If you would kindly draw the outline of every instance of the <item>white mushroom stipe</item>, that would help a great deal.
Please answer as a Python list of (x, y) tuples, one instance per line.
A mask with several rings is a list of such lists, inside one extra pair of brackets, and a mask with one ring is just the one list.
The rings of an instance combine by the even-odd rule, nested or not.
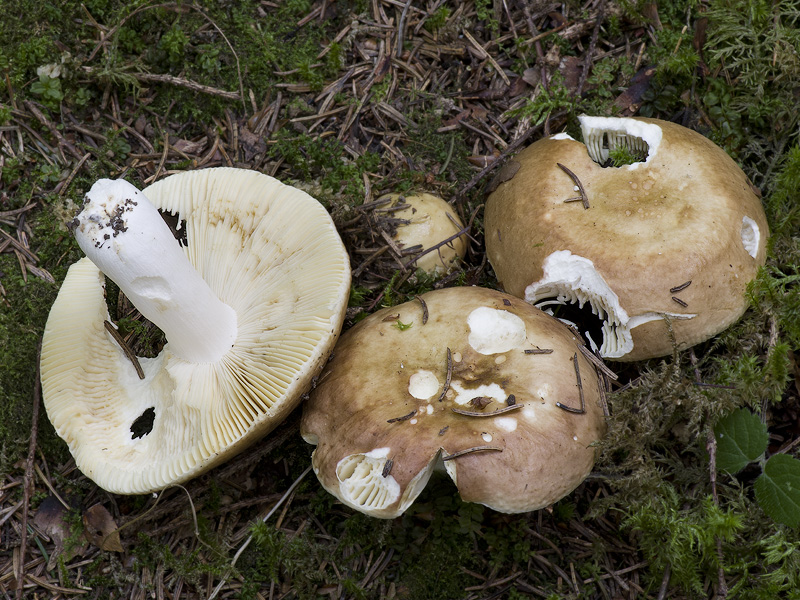
[(439, 390), (440, 384), (435, 374), (427, 370), (421, 369), (409, 377), (408, 390), (410, 395), (417, 399), (426, 400), (434, 396)]
[(496, 354), (510, 351), (519, 347), (523, 344), (526, 338), (526, 330), (524, 322), (517, 316), (507, 311), (486, 307), (479, 307), (470, 313), (467, 320), (470, 331), (468, 340), (471, 347), (481, 354), (486, 355)]
[(163, 331), (174, 354), (192, 363), (210, 363), (218, 361), (233, 345), (237, 336), (237, 316), (233, 309), (218, 298), (192, 265), (157, 210), (141, 191), (125, 181), (102, 179), (95, 183), (85, 197), (84, 206), (73, 222), (75, 236), (81, 249), (104, 274), (114, 281), (141, 313)]
[(760, 244), (760, 231), (756, 222), (748, 216), (744, 216), (742, 221), (741, 234), (742, 243), (745, 249), (751, 257), (756, 258)]

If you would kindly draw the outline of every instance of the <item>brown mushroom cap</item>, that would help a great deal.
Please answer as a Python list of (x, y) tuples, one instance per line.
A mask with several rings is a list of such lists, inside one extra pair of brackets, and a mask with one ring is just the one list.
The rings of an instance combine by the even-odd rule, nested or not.
[[(426, 193), (417, 193), (412, 195), (391, 194), (385, 198), (391, 199), (387, 207), (392, 210), (392, 216), (405, 222), (398, 224), (393, 238), (401, 248), (411, 248), (417, 246), (423, 251), (438, 245), (456, 235), (463, 227), (458, 215), (446, 201), (439, 197)], [(416, 261), (414, 266), (432, 274), (443, 274), (451, 270), (466, 253), (466, 237), (462, 235), (425, 254)], [(394, 209), (399, 206), (407, 206), (399, 210)]]
[[(601, 355), (620, 360), (638, 360), (668, 354), (673, 350), (672, 336), (680, 349), (710, 338), (739, 318), (746, 308), (745, 288), (765, 261), (768, 227), (761, 203), (746, 175), (725, 152), (700, 134), (673, 123), (651, 119), (581, 117), (586, 146), (561, 133), (530, 145), (505, 167), (495, 191), (488, 198), (485, 217), (487, 255), (505, 291), (534, 303), (551, 298), (591, 304), (593, 311), (606, 321)], [(616, 168), (603, 168), (600, 164), (608, 155), (606, 144), (648, 149), (647, 160)], [(581, 195), (574, 181), (558, 164), (573, 172), (586, 192), (588, 206), (564, 200)]]
[[(402, 513), (422, 490), (440, 456), (465, 501), (479, 502), (501, 512), (524, 512), (547, 506), (573, 490), (589, 473), (596, 457), (592, 444), (600, 438), (605, 428), (597, 373), (578, 348), (581, 343), (568, 327), (522, 300), (496, 291), (471, 286), (432, 291), (414, 301), (376, 312), (344, 334), (305, 406), (300, 430), (305, 440), (318, 445), (313, 454), (313, 467), (322, 485), (346, 504), (369, 515), (391, 519)], [(582, 392), (586, 412), (578, 415), (556, 405), (580, 409)], [(475, 416), (456, 413), (454, 409), (485, 415)], [(550, 353), (525, 352), (551, 349)]]

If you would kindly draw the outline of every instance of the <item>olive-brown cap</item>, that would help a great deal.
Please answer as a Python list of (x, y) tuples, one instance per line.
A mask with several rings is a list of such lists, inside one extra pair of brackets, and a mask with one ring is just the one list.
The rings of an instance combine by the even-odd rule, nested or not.
[(378, 200), (388, 200), (387, 206), (376, 210), (388, 210), (396, 221), (396, 226), (393, 238), (401, 249), (420, 248), (417, 253), (423, 253), (414, 264), (414, 268), (419, 268), (431, 274), (444, 274), (451, 270), (465, 256), (467, 244), (465, 234), (458, 235), (463, 228), (461, 221), (454, 209), (442, 198), (423, 192), (411, 194), (390, 194)]
[[(743, 172), (725, 152), (700, 134), (677, 124), (653, 119), (581, 117), (585, 145), (562, 133), (531, 144), (504, 167), (487, 202), (485, 220), (487, 255), (504, 290), (535, 303), (550, 299), (589, 305), (604, 322), (600, 354), (618, 360), (638, 360), (668, 354), (673, 350), (673, 339), (679, 350), (708, 339), (738, 319), (747, 307), (745, 288), (765, 261), (768, 226), (757, 192)], [(614, 146), (646, 151), (646, 159), (616, 168), (601, 166)]]
[(394, 518), (407, 509), (424, 487), (439, 458), (465, 501), (479, 502), (501, 512), (524, 512), (547, 506), (573, 490), (589, 473), (595, 461), (594, 444), (605, 429), (598, 374), (580, 350), (581, 342), (570, 328), (520, 299), (492, 290), (470, 286), (431, 291), (410, 302), (378, 311), (344, 333), (304, 408), (300, 431), (306, 440), (317, 445), (311, 461), (322, 486), (347, 505), (374, 517)]

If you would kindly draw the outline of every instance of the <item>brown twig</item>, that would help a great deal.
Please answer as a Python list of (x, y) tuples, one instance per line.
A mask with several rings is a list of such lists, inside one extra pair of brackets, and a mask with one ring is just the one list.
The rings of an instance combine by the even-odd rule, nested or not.
[(573, 357), (573, 361), (579, 392), (581, 406), (580, 410), (563, 404), (560, 402), (556, 402), (556, 406), (561, 409), (574, 414), (585, 414), (585, 401), (583, 388), (577, 354), (576, 352)]
[(442, 461), (447, 461), (452, 460), (465, 455), (478, 452), (491, 451), (498, 451), (502, 452), (504, 450), (500, 447), (496, 446), (477, 446), (455, 452), (451, 454), (442, 456)]
[(23, 592), (25, 575), (25, 560), (27, 547), (28, 517), (34, 474), (34, 463), (38, 433), (38, 424), (41, 394), (41, 390), (39, 366), (41, 354), (41, 341), (37, 350), (36, 367), (33, 394), (32, 419), (32, 426), (26, 463), (23, 488), (23, 496), (20, 539), (20, 556), (16, 576), (16, 599), (21, 600)]
[(145, 379), (145, 375), (136, 355), (133, 352), (128, 346), (123, 337), (110, 321), (104, 319), (104, 327), (118, 344), (125, 355), (131, 362), (140, 380)]
[(560, 163), (556, 163), (558, 167), (568, 175), (573, 181), (577, 187), (580, 195), (577, 197), (571, 198), (564, 200), (565, 203), (581, 201), (584, 209), (589, 209), (590, 207), (587, 195), (581, 182), (577, 175), (564, 165)]
[(450, 349), (448, 346), (447, 351), (447, 367), (446, 378), (440, 395), (437, 400), (439, 402), (443, 401), (446, 394), (449, 389), (452, 376), (452, 354)]
[(522, 404), (514, 403), (490, 412), (469, 411), (457, 408), (451, 408), (451, 411), (457, 414), (472, 417), (492, 417), (507, 413), (524, 407)]

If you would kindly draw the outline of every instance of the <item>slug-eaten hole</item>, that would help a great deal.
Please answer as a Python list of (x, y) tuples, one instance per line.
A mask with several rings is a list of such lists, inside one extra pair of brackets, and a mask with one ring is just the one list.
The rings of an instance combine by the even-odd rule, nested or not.
[(649, 153), (649, 146), (642, 138), (618, 131), (599, 129), (601, 130), (591, 130), (584, 132), (584, 142), (591, 159), (602, 167), (619, 167), (645, 161)]
[(150, 407), (143, 412), (132, 424), (130, 428), (132, 435), (131, 439), (135, 439), (142, 438), (147, 435), (152, 431), (154, 425), (155, 413), (154, 407)]
[(185, 220), (181, 220), (178, 214), (159, 209), (159, 213), (167, 225), (180, 246), (185, 247), (187, 246), (186, 224)]
[(536, 303), (537, 307), (565, 323), (575, 328), (586, 341), (589, 347), (594, 351), (600, 351), (606, 347), (605, 339), (616, 340), (617, 333), (616, 329), (618, 325), (599, 301), (594, 302), (590, 299), (581, 299), (578, 294), (560, 294), (554, 297), (544, 298)]

